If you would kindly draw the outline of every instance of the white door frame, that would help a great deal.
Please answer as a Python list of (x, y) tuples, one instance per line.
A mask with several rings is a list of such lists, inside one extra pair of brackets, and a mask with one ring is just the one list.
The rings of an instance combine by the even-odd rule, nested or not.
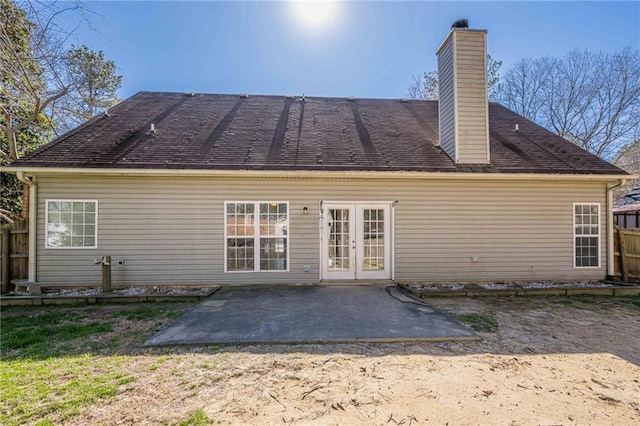
[[(365, 202), (321, 201), (319, 210), (320, 266), (319, 270), (320, 280), (371, 280), (378, 279), (387, 280), (394, 279), (394, 213), (395, 202)], [(329, 208), (338, 209), (344, 209), (349, 211), (349, 269), (340, 271), (332, 271), (328, 269), (329, 264), (328, 247), (329, 217), (327, 213)], [(363, 218), (365, 209), (382, 209), (384, 213), (384, 268), (379, 270), (366, 270), (364, 263), (364, 225)]]

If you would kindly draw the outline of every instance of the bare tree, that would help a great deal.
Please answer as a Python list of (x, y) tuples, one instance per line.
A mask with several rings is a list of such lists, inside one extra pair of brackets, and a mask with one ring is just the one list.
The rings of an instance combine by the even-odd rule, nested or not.
[(411, 99), (416, 99), (435, 100), (439, 99), (438, 82), (438, 75), (437, 71), (432, 71), (428, 72), (424, 72), (423, 78), (412, 76), (412, 81), (407, 92), (407, 96)]
[[(438, 81), (438, 72), (434, 70), (435, 71), (425, 72), (422, 77), (412, 76), (412, 81), (409, 86), (407, 92), (407, 96), (411, 99), (439, 100)], [(489, 99), (493, 101), (498, 89), (500, 78), (499, 71), (503, 61), (495, 61), (490, 55), (487, 55), (487, 82)]]
[(640, 174), (640, 139), (638, 139), (633, 142), (623, 146), (618, 152), (613, 160), (614, 164), (630, 173), (636, 174)]
[[(46, 112), (54, 102), (67, 94), (69, 89), (62, 71), (66, 43), (75, 30), (69, 22), (69, 17), (81, 21), (85, 20), (82, 6), (77, 3), (28, 1), (17, 4), (12, 0), (0, 0), (0, 164), (8, 164), (47, 142), (55, 131), (55, 123)], [(28, 216), (28, 186), (21, 187), (15, 176), (2, 173), (1, 198), (1, 208), (5, 217), (9, 212), (17, 213), (22, 207), (22, 216)], [(23, 194), (21, 200), (19, 192)]]
[[(49, 105), (66, 94), (69, 90), (60, 72), (65, 43), (70, 32), (59, 22), (67, 12), (81, 8), (76, 3), (51, 3), (27, 2), (19, 6), (11, 0), (0, 0), (1, 13), (0, 18), (0, 70), (2, 74), (2, 85), (0, 89), (0, 113), (2, 117), (0, 128), (4, 142), (0, 154), (5, 162), (11, 162), (25, 153), (25, 149), (19, 145), (18, 133), (42, 119), (42, 115)], [(53, 123), (49, 123), (47, 130), (54, 130)]]
[[(613, 164), (630, 173), (636, 175), (640, 175), (640, 135), (638, 135), (633, 142), (627, 144), (621, 147), (613, 160)], [(618, 198), (635, 188), (639, 182), (638, 180), (633, 180), (627, 182), (622, 188), (615, 192)]]
[(534, 61), (520, 59), (513, 67), (503, 74), (499, 90), (500, 101), (504, 104), (509, 106), (513, 111), (530, 119), (535, 122), (538, 122), (539, 115), (542, 109), (544, 97), (542, 92), (548, 65), (546, 60)]
[(595, 154), (607, 159), (613, 159), (616, 152), (620, 147), (633, 141), (640, 128), (640, 50), (626, 48), (613, 54), (575, 49), (561, 59), (554, 58), (522, 59), (504, 74), (499, 89), (499, 100), (506, 106)]

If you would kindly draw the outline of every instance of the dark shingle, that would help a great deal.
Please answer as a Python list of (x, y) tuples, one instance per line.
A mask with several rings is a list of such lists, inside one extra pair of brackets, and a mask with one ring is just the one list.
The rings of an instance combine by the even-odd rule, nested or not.
[[(301, 98), (199, 94), (192, 96), (178, 93), (140, 92), (109, 111), (109, 117), (98, 116), (26, 157), (14, 162), (11, 166), (93, 168), (296, 170), (377, 170), (401, 171), (574, 174), (625, 174), (621, 170), (498, 104), (490, 103), (489, 112), (491, 165), (457, 165), (438, 147), (438, 105), (436, 101), (408, 101), (377, 99)], [(155, 125), (156, 134), (149, 134), (150, 123)], [(517, 123), (520, 131), (513, 131)]]

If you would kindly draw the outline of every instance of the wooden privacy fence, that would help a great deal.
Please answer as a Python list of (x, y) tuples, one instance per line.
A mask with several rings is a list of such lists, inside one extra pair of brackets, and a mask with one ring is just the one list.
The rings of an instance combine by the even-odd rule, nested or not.
[(628, 282), (631, 280), (636, 281), (640, 280), (640, 229), (627, 229), (616, 226), (614, 233), (614, 254), (615, 276), (619, 278), (624, 282)]
[(14, 288), (13, 282), (28, 279), (28, 231), (27, 220), (22, 219), (18, 219), (12, 225), (6, 224), (0, 225), (0, 242), (1, 250), (0, 273), (0, 281), (1, 293), (6, 294)]

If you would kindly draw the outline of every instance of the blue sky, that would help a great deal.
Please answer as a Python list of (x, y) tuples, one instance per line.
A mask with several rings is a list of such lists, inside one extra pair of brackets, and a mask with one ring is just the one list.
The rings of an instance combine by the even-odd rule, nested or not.
[(488, 29), (488, 51), (496, 59), (503, 61), (503, 71), (522, 57), (561, 56), (575, 47), (613, 52), (627, 46), (640, 48), (640, 2), (342, 2), (337, 4), (333, 16), (322, 24), (307, 21), (287, 2), (157, 2), (89, 2), (91, 27), (82, 26), (77, 33), (75, 43), (104, 51), (107, 58), (115, 61), (123, 78), (120, 96), (124, 98), (142, 90), (165, 91), (188, 91), (212, 93), (291, 94), (313, 96), (396, 98), (404, 97), (412, 76), (436, 68), (435, 51), (448, 32), (452, 22), (462, 17), (469, 18), (470, 28)]

